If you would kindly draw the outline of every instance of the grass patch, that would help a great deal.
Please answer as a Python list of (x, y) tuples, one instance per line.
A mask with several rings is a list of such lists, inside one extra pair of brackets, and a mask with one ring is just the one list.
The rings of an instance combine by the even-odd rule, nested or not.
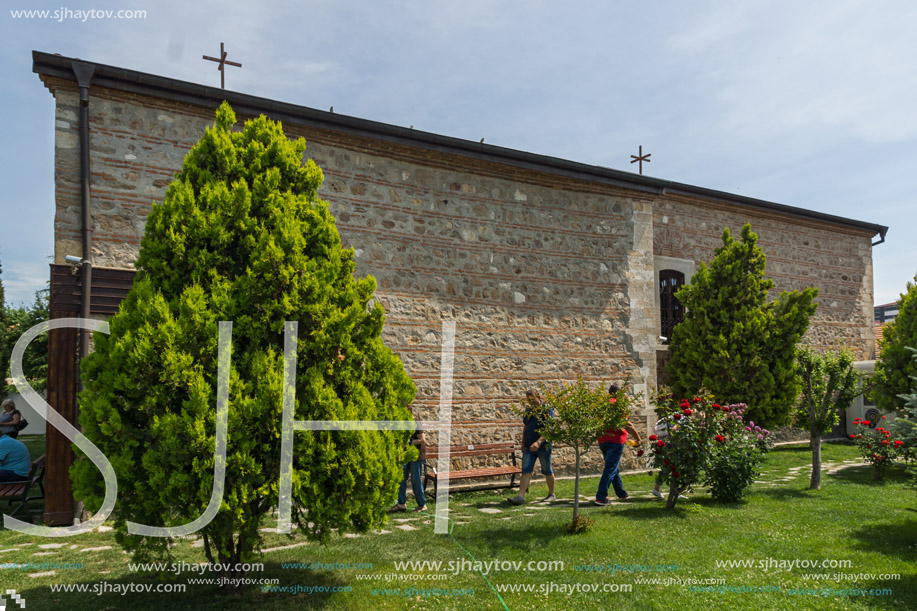
[[(508, 609), (775, 609), (912, 609), (917, 597), (917, 499), (903, 467), (891, 468), (884, 483), (873, 483), (869, 466), (855, 466), (824, 475), (822, 491), (808, 491), (808, 447), (787, 445), (768, 454), (763, 473), (746, 499), (733, 505), (718, 505), (701, 489), (671, 512), (648, 494), (654, 481), (651, 473), (623, 477), (632, 500), (604, 507), (582, 504), (582, 514), (596, 522), (588, 532), (570, 536), (565, 530), (572, 517), (573, 481), (558, 481), (558, 503), (547, 506), (531, 503), (518, 507), (507, 504), (508, 490), (455, 494), (450, 503), (454, 537), (434, 535), (432, 515), (394, 514), (386, 533), (336, 539), (324, 547), (302, 539), (265, 532), (265, 548), (306, 544), (263, 553), (264, 571), (248, 574), (253, 579), (278, 579), (281, 586), (350, 588), (340, 592), (266, 592), (252, 584), (243, 596), (223, 596), (216, 585), (187, 584), (201, 574), (162, 575), (129, 571), (129, 557), (119, 549), (111, 532), (59, 539), (42, 539), (0, 530), (0, 562), (83, 562), (83, 569), (57, 570), (54, 575), (30, 577), (34, 570), (0, 569), (0, 583), (23, 594), (29, 609), (130, 609), (187, 608), (201, 611), (221, 609), (444, 609), (473, 610), (505, 608), (482, 575), (474, 571), (395, 571), (395, 561), (486, 562), (563, 561), (551, 571), (491, 570), (486, 577), (495, 588), (531, 587), (534, 592), (500, 592)], [(117, 586), (171, 584), (188, 585), (184, 594), (51, 593), (50, 584), (81, 584), (93, 589), (101, 580)], [(689, 580), (722, 580), (721, 585), (751, 588), (781, 588), (781, 592), (699, 592), (682, 583)], [(855, 446), (825, 443), (822, 459), (831, 467), (860, 459)], [(174, 549), (177, 562), (198, 563), (205, 559), (193, 539), (180, 539)], [(473, 589), (474, 595), (438, 596), (380, 594), (395, 589)], [(850, 562), (842, 568), (767, 567), (767, 563), (796, 560)], [(665, 572), (585, 571), (582, 566), (678, 566)], [(891, 596), (821, 596), (825, 587), (836, 590), (890, 588)], [(287, 563), (372, 563), (372, 569), (284, 568)], [(632, 586), (631, 592), (557, 592), (561, 586), (583, 588)], [(587, 498), (594, 494), (599, 478), (586, 478), (580, 488)], [(751, 561), (752, 567), (718, 568), (717, 561)], [(547, 488), (536, 483), (527, 498), (542, 498)], [(789, 595), (789, 589), (812, 589), (816, 594)], [(64, 543), (63, 548), (39, 549), (43, 545)], [(898, 573), (895, 581), (879, 576)]]

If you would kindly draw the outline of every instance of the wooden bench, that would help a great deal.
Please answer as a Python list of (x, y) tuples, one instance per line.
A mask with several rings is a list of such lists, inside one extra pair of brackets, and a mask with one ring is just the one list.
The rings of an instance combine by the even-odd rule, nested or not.
[[(521, 467), (517, 462), (515, 444), (511, 442), (502, 443), (473, 445), (456, 445), (450, 446), (450, 460), (458, 458), (487, 456), (488, 455), (502, 455), (512, 457), (504, 462), (512, 462), (503, 466), (460, 470), (449, 470), (449, 481), (491, 477), (510, 476), (509, 485), (486, 485), (476, 489), (502, 488), (506, 487), (511, 488), (516, 485), (515, 480), (517, 475), (521, 473)], [(439, 455), (439, 447), (429, 446), (426, 449), (426, 459), (424, 463), (424, 487), (425, 491), (429, 481), (433, 481), (433, 494), (435, 499), (438, 483), (444, 474), (438, 472), (436, 467)]]
[[(29, 501), (43, 499), (44, 495), (43, 481), (45, 470), (45, 455), (42, 455), (31, 463), (30, 471), (25, 479), (21, 481), (0, 483), (0, 501), (7, 501), (10, 508), (16, 502), (20, 503), (8, 515), (12, 517), (21, 510), (25, 509), (26, 517), (31, 521), (31, 513), (28, 507)], [(37, 484), (40, 494), (30, 496), (30, 492)]]

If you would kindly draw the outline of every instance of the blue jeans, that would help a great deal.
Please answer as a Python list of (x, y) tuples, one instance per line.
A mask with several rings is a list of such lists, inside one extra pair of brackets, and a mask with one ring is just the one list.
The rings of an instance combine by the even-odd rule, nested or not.
[(407, 499), (407, 482), (409, 475), (412, 481), (412, 488), (415, 499), (419, 507), (425, 507), (426, 501), (424, 492), (422, 475), (423, 461), (414, 461), (403, 465), (403, 479), (400, 485), (398, 495), (398, 503), (401, 505), (406, 505)]
[(627, 492), (624, 490), (621, 478), (619, 472), (619, 464), (624, 448), (624, 443), (602, 442), (599, 447), (604, 457), (605, 464), (596, 495), (597, 499), (602, 501), (607, 500), (609, 484), (613, 486), (616, 495), (620, 498), (624, 498), (628, 496)]
[(552, 446), (549, 446), (546, 450), (543, 444), (537, 452), (533, 453), (527, 446), (523, 448), (521, 473), (533, 473), (535, 464), (536, 456), (540, 463), (542, 474), (546, 476), (553, 474), (551, 460)]

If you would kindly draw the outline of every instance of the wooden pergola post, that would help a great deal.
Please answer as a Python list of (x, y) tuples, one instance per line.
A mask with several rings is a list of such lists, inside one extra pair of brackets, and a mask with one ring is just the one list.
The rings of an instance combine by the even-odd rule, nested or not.
[[(79, 329), (57, 329), (49, 332), (47, 386), (47, 403), (78, 429), (79, 411), (77, 397), (79, 386), (78, 349)], [(74, 523), (74, 500), (69, 470), (75, 459), (71, 441), (49, 424), (46, 429), (46, 452), (45, 498), (43, 520), (47, 526), (68, 526)], [(90, 311), (92, 315), (108, 316), (115, 314), (133, 283), (135, 271), (95, 267), (93, 271), (93, 279)], [(81, 300), (80, 272), (73, 273), (69, 265), (51, 264), (50, 320), (79, 316)]]

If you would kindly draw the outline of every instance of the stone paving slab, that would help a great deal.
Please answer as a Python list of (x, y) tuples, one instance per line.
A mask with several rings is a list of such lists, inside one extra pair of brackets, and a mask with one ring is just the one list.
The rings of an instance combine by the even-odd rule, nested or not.
[(31, 578), (36, 578), (56, 575), (56, 571), (52, 570), (50, 571), (35, 573), (27, 574)]

